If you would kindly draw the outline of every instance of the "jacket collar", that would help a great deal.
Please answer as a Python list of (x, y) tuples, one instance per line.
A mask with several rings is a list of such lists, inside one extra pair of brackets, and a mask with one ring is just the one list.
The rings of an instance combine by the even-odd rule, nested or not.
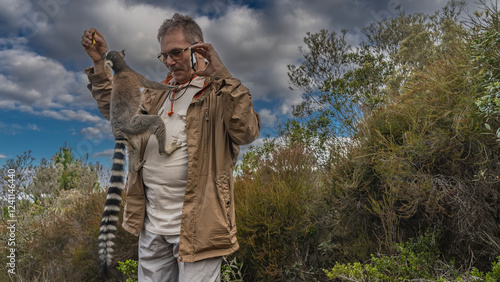
[[(198, 76), (194, 76), (190, 84), (190, 86), (192, 86), (202, 89), (200, 88), (204, 88), (208, 83), (208, 79), (206, 77)], [(169, 72), (164, 82), (165, 84), (175, 86), (177, 83), (173, 77), (170, 72)], [(182, 89), (182, 87), (188, 85), (189, 83), (190, 82), (183, 83), (185, 84), (180, 85), (180, 89)]]

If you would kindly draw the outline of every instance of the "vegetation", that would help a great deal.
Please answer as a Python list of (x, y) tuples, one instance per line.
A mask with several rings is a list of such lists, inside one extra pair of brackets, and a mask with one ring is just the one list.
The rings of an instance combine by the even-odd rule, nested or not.
[[(382, 262), (394, 266), (420, 262), (423, 273), (396, 272), (391, 269), (373, 273), (391, 279), (453, 279), (466, 276), (474, 267), (487, 274), (500, 252), (499, 207), (499, 146), (495, 133), (498, 127), (497, 79), (498, 63), (497, 35), (499, 13), (495, 6), (484, 5), (485, 12), (472, 15), (468, 21), (459, 21), (464, 3), (451, 0), (446, 7), (432, 15), (398, 13), (397, 17), (372, 24), (363, 30), (367, 40), (354, 48), (346, 44), (344, 31), (340, 35), (326, 30), (305, 37), (304, 61), (298, 66), (289, 66), (290, 79), (304, 94), (304, 102), (295, 108), (297, 118), (284, 126), (282, 139), (250, 152), (244, 159), (251, 169), (243, 166), (235, 193), (241, 249), (237, 255), (244, 263), (248, 280), (325, 280), (324, 274), (317, 270), (350, 265), (368, 271)], [(411, 242), (423, 236), (427, 231), (435, 238), (434, 253), (415, 253), (411, 262), (397, 260)], [(312, 167), (309, 171), (297, 170), (291, 184), (305, 183), (299, 189), (286, 188), (295, 195), (275, 198), (276, 180), (284, 177), (282, 170), (293, 167)], [(311, 162), (302, 166), (290, 155), (282, 158), (283, 153), (294, 150), (304, 153), (300, 160)], [(299, 219), (288, 217), (289, 209), (304, 215)], [(314, 236), (309, 235), (306, 222), (314, 227)], [(310, 181), (303, 181), (299, 171)], [(275, 206), (287, 206), (280, 209), (271, 209)], [(447, 276), (436, 267), (449, 272)], [(477, 279), (487, 279), (479, 274)]]
[[(98, 179), (106, 176), (100, 164), (90, 164), (80, 159), (75, 159), (69, 147), (63, 146), (50, 161), (41, 160), (39, 165), (34, 165), (30, 152), (18, 156), (16, 160), (8, 160), (0, 171), (0, 175), (7, 176), (9, 168), (15, 170), (16, 199), (12, 203), (2, 202), (3, 213), (0, 236), (0, 240), (5, 243), (3, 250), (8, 248), (7, 244), (10, 234), (7, 228), (10, 220), (15, 221), (15, 246), (15, 252), (16, 264), (15, 275), (9, 275), (6, 269), (0, 272), (0, 281), (97, 281), (98, 260), (97, 239), (105, 196), (100, 187)], [(137, 258), (137, 239), (119, 228), (118, 233), (118, 248), (115, 256), (120, 259), (129, 258)], [(2, 193), (6, 196), (9, 192), (4, 177), (2, 185)], [(8, 206), (15, 204), (16, 213), (8, 214)], [(8, 261), (7, 256), (1, 256), (0, 262), (4, 267)]]
[(221, 281), (227, 282), (234, 281), (242, 281), (244, 276), (242, 269), (243, 265), (243, 263), (239, 263), (236, 258), (234, 258), (230, 260), (226, 257), (223, 257), (223, 263), (221, 269)]
[(235, 200), (237, 207), (237, 222), (240, 247), (237, 256), (246, 265), (245, 278), (250, 281), (282, 279), (286, 280), (293, 279), (303, 280), (310, 271), (308, 264), (320, 258), (317, 249), (319, 242), (317, 229), (320, 224), (320, 211), (316, 207), (324, 206), (323, 201), (325, 193), (325, 186), (317, 169), (314, 159), (304, 146), (288, 147), (268, 146), (267, 158), (261, 160), (258, 165), (251, 170), (242, 171), (240, 176), (235, 184)]
[[(431, 15), (398, 13), (395, 17), (371, 24), (364, 29), (365, 40), (354, 47), (346, 43), (347, 31), (308, 33), (305, 38), (304, 59), (299, 66), (288, 65), (290, 80), (304, 95), (304, 102), (294, 108), (295, 118), (282, 126), (280, 136), (267, 140), (263, 146), (252, 149), (244, 155), (235, 180), (236, 213), (240, 250), (225, 261), (221, 273), (223, 281), (323, 281), (331, 279), (357, 281), (390, 280), (447, 281), (494, 281), (500, 279), (500, 75), (499, 69), (500, 13), (495, 4), (482, 2), (482, 10), (462, 21), (464, 2), (450, 1), (443, 9)], [(29, 152), (8, 161), (1, 171), (3, 197), (7, 199), (15, 178), (16, 214), (10, 213), (7, 200), (2, 203), (3, 213), (0, 238), (8, 251), (8, 221), (16, 217), (16, 239), (17, 279), (23, 281), (97, 281), (97, 236), (105, 194), (98, 182), (103, 167), (74, 158), (69, 147), (65, 146), (49, 161), (43, 160), (36, 167)], [(109, 280), (136, 279), (137, 239), (118, 228), (116, 260), (121, 262)], [(0, 272), (0, 281), (8, 280), (7, 272)], [(6, 266), (9, 258), (2, 256), (0, 262)]]
[(498, 281), (500, 278), (500, 257), (492, 265), (492, 272), (484, 273), (473, 268), (465, 273), (460, 273), (457, 269), (453, 269), (454, 261), (443, 261), (436, 238), (436, 233), (428, 233), (420, 236), (417, 240), (410, 240), (408, 243), (396, 244), (397, 250), (397, 254), (392, 256), (372, 255), (368, 263), (362, 264), (358, 262), (353, 263), (341, 264), (337, 262), (331, 270), (324, 270), (329, 278), (339, 278), (343, 280), (356, 281), (388, 281), (399, 280), (454, 281)]
[(129, 259), (124, 262), (120, 261), (118, 261), (119, 266), (117, 268), (118, 270), (127, 276), (126, 282), (134, 282), (138, 281), (138, 261), (136, 260)]

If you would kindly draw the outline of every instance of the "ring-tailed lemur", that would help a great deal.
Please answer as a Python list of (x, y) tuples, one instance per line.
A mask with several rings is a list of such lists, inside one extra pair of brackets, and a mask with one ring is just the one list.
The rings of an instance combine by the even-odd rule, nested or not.
[(178, 88), (149, 80), (132, 70), (124, 61), (124, 50), (120, 52), (110, 51), (103, 55), (107, 65), (114, 70), (110, 104), (110, 121), (115, 140), (115, 146), (110, 181), (101, 224), (99, 238), (99, 255), (101, 266), (100, 270), (104, 275), (111, 264), (117, 222), (122, 198), (121, 195), (125, 185), (125, 148), (128, 152), (129, 164), (129, 171), (136, 171), (140, 167), (139, 144), (141, 136), (153, 134), (157, 137), (160, 154), (170, 154), (182, 144), (177, 141), (166, 147), (166, 132), (165, 125), (160, 116), (156, 115), (141, 115), (142, 94), (141, 87), (164, 90), (170, 90)]

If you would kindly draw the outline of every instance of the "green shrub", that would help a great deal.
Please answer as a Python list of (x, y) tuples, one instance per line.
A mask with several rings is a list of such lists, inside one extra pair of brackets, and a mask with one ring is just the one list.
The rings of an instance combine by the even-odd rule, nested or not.
[(118, 261), (118, 265), (120, 265), (116, 268), (125, 275), (127, 276), (126, 282), (134, 282), (138, 281), (138, 261), (136, 260), (129, 259), (124, 262), (120, 261)]
[[(391, 104), (374, 112), (361, 127), (353, 142), (357, 145), (332, 168), (332, 193), (338, 208), (339, 222), (355, 222), (354, 227), (341, 236), (343, 240), (360, 236), (379, 242), (380, 246), (367, 250), (373, 254), (379, 249), (390, 254), (396, 251), (395, 244), (417, 236), (430, 227), (442, 230), (445, 238), (440, 246), (442, 253), (449, 257), (455, 257), (459, 265), (468, 265), (474, 256), (477, 267), (486, 268), (500, 251), (497, 243), (500, 238), (500, 223), (496, 215), (500, 210), (500, 193), (497, 176), (500, 148), (494, 136), (485, 134), (487, 130), (483, 125), (486, 119), (480, 115), (475, 104), (476, 97), (481, 94), (480, 80), (473, 71), (467, 51), (461, 51), (434, 63), (421, 72), (414, 73), (399, 97)], [(361, 256), (358, 260), (369, 259)]]
[(416, 239), (403, 244), (397, 244), (397, 255), (392, 255), (372, 256), (368, 263), (362, 264), (358, 262), (344, 264), (338, 263), (330, 270), (324, 270), (328, 278), (332, 279), (336, 278), (345, 280), (356, 281), (397, 281), (401, 280), (406, 281), (468, 281), (472, 280), (479, 281), (498, 281), (499, 275), (500, 256), (497, 262), (493, 263), (492, 271), (485, 274), (479, 271), (475, 268), (463, 274), (454, 266), (454, 262), (444, 260), (437, 244), (439, 233), (427, 233), (423, 236), (420, 236)]
[[(54, 204), (57, 209), (50, 209), (32, 218), (26, 212), (20, 226), (29, 224), (29, 228), (24, 229), (30, 231), (18, 237), (18, 245), (22, 246), (18, 253), (18, 276), (31, 281), (43, 277), (49, 281), (96, 281), (100, 279), (98, 275), (99, 264), (98, 253), (98, 235), (102, 213), (102, 209), (106, 196), (105, 192), (86, 194), (73, 190), (69, 190), (62, 193)], [(127, 258), (137, 258), (137, 238), (125, 232), (122, 228), (118, 227), (117, 238), (114, 256), (116, 260)], [(112, 270), (108, 281), (121, 280), (122, 275)]]
[(226, 257), (223, 257), (223, 262), (221, 268), (221, 281), (227, 282), (238, 281), (243, 281), (243, 264), (242, 262), (238, 262), (236, 257), (230, 260)]
[[(243, 276), (242, 272), (243, 264), (238, 262), (236, 257), (229, 261), (227, 257), (223, 257), (223, 262), (221, 266), (221, 281), (227, 282), (238, 281), (243, 281)], [(125, 261), (118, 261), (118, 265), (117, 269), (122, 273), (127, 276), (126, 282), (134, 282), (138, 281), (138, 261), (136, 260), (129, 259)]]
[(315, 264), (322, 261), (315, 261), (319, 243), (318, 238), (319, 220), (318, 209), (323, 205), (324, 190), (321, 179), (321, 173), (310, 154), (304, 146), (290, 147), (275, 146), (267, 152), (267, 158), (259, 160), (257, 165), (251, 170), (237, 177), (235, 184), (236, 217), (238, 229), (238, 240), (241, 248), (236, 254), (237, 259), (245, 266), (245, 278), (250, 281), (263, 280), (267, 281), (276, 280), (282, 280), (305, 279)]
[[(30, 165), (30, 179), (26, 179), (19, 193), (25, 193), (29, 199), (18, 198), (16, 204), (16, 280), (23, 281), (97, 281), (101, 279), (98, 275), (99, 264), (98, 255), (98, 235), (106, 193), (100, 190), (98, 182), (98, 174), (102, 168), (98, 165), (88, 164), (82, 161), (69, 158), (70, 149), (65, 147), (66, 156), (71, 160), (69, 166), (54, 165), (54, 162), (42, 161), (38, 166)], [(114, 255), (117, 260), (137, 257), (137, 239), (118, 226), (116, 246)], [(120, 281), (123, 277), (115, 269), (108, 278), (108, 281)], [(0, 239), (5, 240), (8, 235), (2, 224), (0, 231)], [(69, 185), (62, 187), (58, 181), (63, 175), (72, 176), (63, 181)], [(9, 281), (5, 272), (0, 272), (0, 281)], [(0, 261), (1, 265), (6, 265), (6, 256), (1, 256)], [(23, 167), (18, 167), (15, 171), (23, 171)], [(26, 155), (18, 157), (23, 159)]]
[[(500, 32), (499, 27), (492, 28), (491, 26), (479, 26), (478, 34), (471, 45), (472, 53), (472, 62), (475, 66), (475, 70), (481, 75), (484, 92), (482, 96), (477, 99), (476, 103), (480, 111), (487, 119), (485, 126), (497, 136), (497, 141), (500, 141), (500, 73), (499, 69), (500, 63), (499, 47), (500, 39)], [(496, 21), (500, 17), (497, 12)]]

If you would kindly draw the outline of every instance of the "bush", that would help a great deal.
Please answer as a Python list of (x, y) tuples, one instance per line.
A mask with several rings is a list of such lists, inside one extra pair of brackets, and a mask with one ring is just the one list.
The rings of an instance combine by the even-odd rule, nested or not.
[[(86, 194), (77, 190), (69, 190), (62, 193), (54, 203), (54, 208), (42, 211), (35, 205), (28, 211), (24, 213), (22, 219), (18, 219), (21, 236), (16, 237), (17, 253), (17, 278), (29, 281), (97, 281), (101, 279), (98, 274), (99, 267), (98, 250), (98, 235), (102, 213), (102, 208), (107, 194), (101, 192)], [(124, 258), (137, 258), (137, 239), (118, 227), (117, 241), (114, 258), (118, 260)], [(112, 271), (109, 281), (121, 281), (122, 275), (116, 271)]]
[[(340, 205), (338, 211), (343, 222), (359, 222), (344, 238), (361, 234), (374, 240), (378, 240), (383, 251), (389, 253), (396, 252), (395, 244), (420, 235), (429, 227), (443, 230), (441, 251), (449, 257), (455, 257), (460, 264), (476, 263), (481, 268), (485, 268), (499, 254), (500, 224), (497, 216), (500, 212), (500, 193), (497, 175), (499, 170), (500, 146), (484, 126), (485, 120), (479, 113), (474, 101), (482, 94), (481, 80), (472, 70), (467, 50), (461, 50), (429, 66), (423, 71), (415, 73), (400, 96), (391, 104), (374, 112), (361, 127), (353, 142), (357, 144), (333, 170), (333, 194), (338, 203), (352, 203), (348, 205)], [(378, 249), (371, 249), (372, 254)]]
[(120, 261), (118, 261), (118, 265), (120, 265), (116, 268), (125, 275), (127, 276), (126, 282), (134, 282), (138, 281), (138, 261), (129, 259), (124, 262)]
[[(230, 261), (227, 257), (223, 257), (223, 262), (221, 266), (221, 281), (227, 282), (236, 281), (243, 281), (243, 276), (242, 271), (243, 263), (238, 263), (236, 258), (231, 259)], [(119, 265), (117, 268), (120, 272), (127, 276), (126, 282), (134, 282), (138, 281), (138, 261), (136, 260), (129, 259), (123, 262), (118, 260)]]
[[(18, 195), (26, 195), (16, 199), (16, 276), (10, 278), (21, 281), (97, 281), (101, 279), (98, 275), (99, 264), (98, 255), (98, 235), (106, 193), (99, 190), (98, 177), (103, 167), (98, 165), (88, 164), (81, 160), (76, 160), (70, 157), (71, 150), (65, 146), (50, 162), (44, 160), (37, 166), (29, 164), (30, 178), (23, 180), (23, 185), (19, 185)], [(114, 255), (117, 260), (137, 257), (137, 238), (125, 232), (122, 228), (118, 227), (117, 241)], [(5, 241), (9, 235), (4, 221), (0, 226), (0, 238)], [(115, 270), (109, 277), (109, 281), (119, 281), (124, 277)], [(22, 164), (29, 154), (20, 156), (17, 162), (8, 162), (8, 166), (16, 163)], [(7, 274), (4, 270), (0, 275), (0, 281), (9, 281)], [(16, 167), (16, 171), (26, 171), (26, 167), (22, 165)], [(1, 265), (6, 265), (7, 259), (4, 255), (0, 260)], [(7, 214), (3, 213), (4, 220), (8, 220)], [(66, 159), (56, 157), (65, 155)]]
[(297, 279), (303, 280), (319, 269), (314, 264), (321, 263), (317, 255), (319, 221), (318, 216), (318, 206), (323, 206), (324, 189), (321, 179), (321, 173), (310, 154), (304, 146), (292, 147), (270, 146), (266, 158), (262, 158), (256, 166), (237, 177), (235, 184), (236, 217), (238, 229), (238, 240), (241, 248), (236, 254), (238, 261), (242, 262), (245, 269), (245, 279), (252, 281), (290, 280)]
[(444, 261), (437, 244), (440, 233), (435, 233), (426, 233), (425, 236), (420, 236), (415, 240), (411, 239), (409, 242), (402, 244), (396, 244), (397, 248), (397, 254), (390, 256), (380, 256), (371, 255), (370, 261), (364, 264), (358, 262), (343, 264), (338, 263), (330, 270), (324, 270), (327, 276), (331, 279), (337, 278), (345, 280), (356, 281), (376, 281), (381, 280), (385, 281), (408, 280), (413, 281), (417, 280), (430, 281), (496, 281), (500, 278), (499, 274), (500, 256), (497, 262), (492, 264), (492, 271), (485, 274), (474, 268), (464, 274), (454, 267), (454, 261)]
[(221, 268), (221, 281), (227, 282), (236, 281), (243, 281), (243, 263), (238, 262), (236, 257), (232, 258), (231, 260), (226, 257), (223, 257), (223, 262)]

